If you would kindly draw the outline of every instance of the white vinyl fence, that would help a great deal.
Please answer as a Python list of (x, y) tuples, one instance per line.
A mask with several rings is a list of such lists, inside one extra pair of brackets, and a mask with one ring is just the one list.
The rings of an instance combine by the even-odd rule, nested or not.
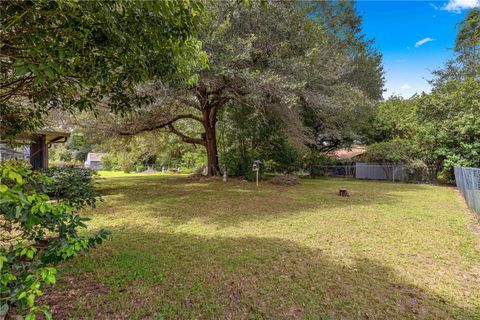
[(480, 168), (456, 167), (454, 169), (456, 185), (459, 190), (464, 197), (468, 205), (473, 211), (476, 215), (480, 221)]
[(387, 164), (365, 163), (357, 163), (353, 165), (342, 165), (320, 166), (312, 166), (310, 169), (311, 174), (323, 176), (331, 176), (362, 179), (399, 181), (406, 181), (408, 173), (406, 168), (400, 164)]
[(358, 162), (360, 163), (356, 163), (355, 178), (360, 179), (388, 180), (395, 181), (404, 181), (406, 173), (403, 165), (399, 164), (382, 164), (362, 163)]

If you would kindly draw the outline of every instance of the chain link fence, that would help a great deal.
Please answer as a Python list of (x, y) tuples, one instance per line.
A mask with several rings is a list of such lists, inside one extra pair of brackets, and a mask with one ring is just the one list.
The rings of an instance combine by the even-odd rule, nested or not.
[(410, 181), (410, 171), (401, 164), (383, 164), (361, 163), (355, 163), (357, 164), (339, 165), (330, 165), (324, 166), (320, 165), (310, 166), (308, 170), (311, 176), (326, 176), (350, 178), (365, 179), (380, 180), (401, 181), (405, 182)]
[(455, 166), (454, 171), (456, 184), (461, 193), (464, 197), (468, 205), (475, 213), (478, 219), (480, 220), (480, 168), (456, 167)]

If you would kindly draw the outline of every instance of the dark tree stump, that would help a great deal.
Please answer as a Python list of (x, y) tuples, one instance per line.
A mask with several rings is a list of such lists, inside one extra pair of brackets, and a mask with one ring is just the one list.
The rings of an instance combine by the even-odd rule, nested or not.
[(338, 194), (340, 196), (345, 197), (349, 197), (350, 195), (350, 194), (346, 188), (340, 188)]

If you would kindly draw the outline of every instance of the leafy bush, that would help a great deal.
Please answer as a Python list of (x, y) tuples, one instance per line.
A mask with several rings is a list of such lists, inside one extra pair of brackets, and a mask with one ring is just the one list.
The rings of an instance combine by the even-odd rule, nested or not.
[(103, 167), (104, 170), (117, 170), (119, 169), (118, 160), (116, 156), (110, 153), (105, 153), (101, 159), (101, 163)]
[(367, 150), (363, 157), (366, 160), (370, 162), (383, 164), (387, 163), (390, 164), (407, 163), (413, 160), (413, 155), (412, 147), (407, 140), (401, 139), (395, 139), (388, 141), (375, 143), (368, 146)]
[(202, 148), (201, 151), (193, 152), (189, 151), (185, 152), (182, 156), (181, 166), (183, 167), (190, 168), (196, 168), (207, 165), (207, 157), (206, 153)]
[(194, 168), (182, 167), (180, 167), (177, 172), (181, 174), (194, 174), (196, 172)]
[(429, 173), (427, 165), (422, 161), (420, 160), (413, 160), (406, 164), (405, 167), (407, 175), (407, 180), (410, 181), (425, 181), (429, 180)]
[(315, 149), (311, 149), (303, 158), (303, 163), (306, 168), (310, 173), (310, 175), (315, 176), (324, 175), (325, 171), (324, 166), (328, 166), (335, 165), (337, 162), (336, 157)]
[(142, 172), (146, 170), (148, 168), (142, 164), (136, 164), (135, 167), (135, 172)]
[(80, 208), (87, 206), (95, 207), (97, 200), (100, 199), (100, 194), (95, 189), (95, 179), (99, 176), (97, 172), (91, 169), (71, 166), (67, 166), (65, 167), (60, 167), (50, 168), (42, 172), (45, 176), (50, 178), (43, 182), (42, 186), (46, 194), (52, 198), (56, 199), (60, 199), (69, 205)]
[(265, 172), (273, 173), (271, 172), (277, 172), (279, 165), (276, 161), (272, 160), (266, 160), (265, 162), (264, 160)]
[(55, 266), (58, 262), (72, 258), (82, 252), (86, 252), (91, 248), (101, 243), (106, 237), (108, 233), (103, 230), (89, 237), (79, 235), (78, 229), (86, 227), (85, 223), (88, 219), (79, 217), (76, 213), (85, 201), (72, 201), (68, 198), (52, 202), (47, 194), (40, 191), (43, 186), (48, 185), (52, 179), (38, 172), (33, 172), (26, 167), (14, 162), (5, 162), (0, 164), (0, 233), (1, 237), (0, 248), (0, 318), (4, 317), (7, 313), (22, 314), (27, 320), (36, 319), (37, 314), (43, 313), (47, 320), (51, 318), (48, 306), (38, 306), (35, 299), (42, 294), (43, 286), (54, 284), (56, 280), (56, 271)]
[(129, 173), (133, 170), (134, 164), (134, 160), (131, 158), (130, 158), (128, 154), (124, 154), (119, 158), (119, 162), (121, 170), (125, 173)]

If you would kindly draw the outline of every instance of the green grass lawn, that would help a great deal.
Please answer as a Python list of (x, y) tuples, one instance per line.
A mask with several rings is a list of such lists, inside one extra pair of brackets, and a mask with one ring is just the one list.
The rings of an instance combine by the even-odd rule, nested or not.
[[(131, 175), (120, 177), (108, 177), (100, 183), (105, 201), (87, 215), (91, 216), (90, 229), (108, 228), (113, 234), (103, 245), (86, 256), (62, 265), (58, 285), (47, 293), (44, 299), (51, 304), (58, 318), (129, 319), (374, 319), (480, 319), (480, 237), (477, 224), (455, 189), (435, 186), (327, 179), (305, 180), (299, 186), (283, 187), (264, 183), (257, 189), (254, 184), (232, 180), (227, 183), (219, 181), (193, 181), (171, 175)], [(344, 198), (335, 194), (340, 187), (347, 187), (352, 193), (352, 197)]]
[(150, 176), (160, 176), (165, 178), (170, 177), (179, 177), (183, 176), (185, 177), (188, 175), (173, 173), (164, 173), (160, 172), (146, 173), (126, 173), (122, 171), (110, 171), (100, 170), (98, 172), (100, 176), (105, 178), (112, 177), (129, 177)]

